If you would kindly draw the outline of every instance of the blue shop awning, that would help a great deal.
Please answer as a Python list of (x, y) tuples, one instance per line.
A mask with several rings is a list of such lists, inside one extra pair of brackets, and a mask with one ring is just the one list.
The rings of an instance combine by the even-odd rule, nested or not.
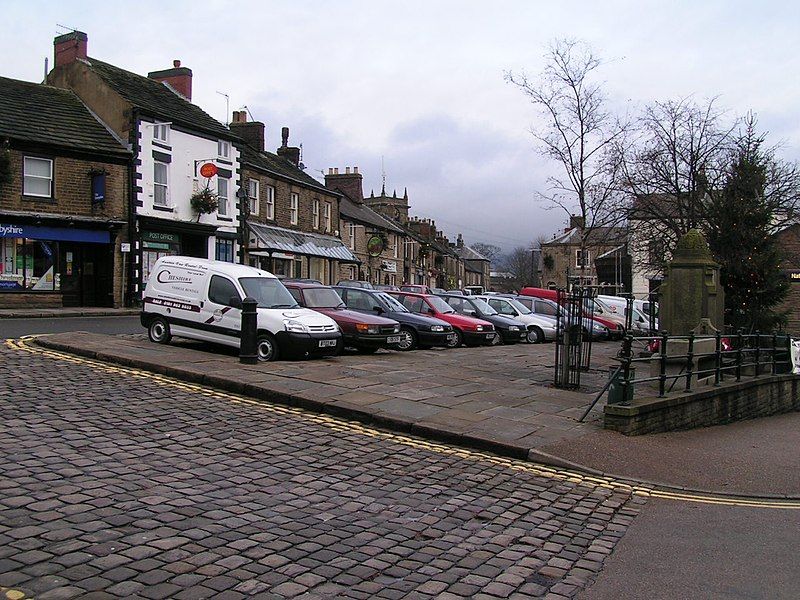
[(267, 256), (274, 252), (293, 254), (326, 258), (348, 263), (361, 263), (339, 238), (333, 236), (295, 231), (279, 227), (269, 226), (256, 223), (248, 223), (249, 235), (248, 253), (252, 255), (263, 255)]

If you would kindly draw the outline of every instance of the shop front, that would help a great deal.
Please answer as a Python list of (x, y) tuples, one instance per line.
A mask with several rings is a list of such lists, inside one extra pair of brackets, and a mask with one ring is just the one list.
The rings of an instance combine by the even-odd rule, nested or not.
[(82, 306), (110, 307), (114, 305), (114, 244), (117, 230), (125, 223), (112, 221), (51, 220), (46, 225), (40, 217), (33, 223), (0, 221), (0, 308)]

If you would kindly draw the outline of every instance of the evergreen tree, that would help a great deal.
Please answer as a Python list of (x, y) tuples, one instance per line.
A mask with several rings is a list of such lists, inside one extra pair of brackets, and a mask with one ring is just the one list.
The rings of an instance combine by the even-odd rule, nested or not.
[(780, 254), (772, 229), (774, 215), (772, 206), (766, 197), (772, 158), (770, 151), (764, 149), (764, 136), (755, 132), (755, 119), (751, 116), (745, 122), (745, 130), (738, 140), (722, 189), (717, 191), (709, 190), (709, 218), (707, 222), (707, 238), (713, 254), (722, 267), (721, 277), (725, 292), (726, 323), (736, 330), (743, 328), (748, 331), (769, 331), (781, 322), (783, 316), (774, 309), (788, 294), (788, 284), (779, 267)]

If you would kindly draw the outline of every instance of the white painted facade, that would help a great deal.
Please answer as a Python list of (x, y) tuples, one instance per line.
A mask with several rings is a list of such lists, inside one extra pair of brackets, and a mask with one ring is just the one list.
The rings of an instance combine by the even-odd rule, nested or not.
[[(175, 128), (170, 124), (142, 119), (139, 123), (139, 147), (137, 171), (137, 189), (133, 196), (136, 215), (186, 223), (197, 223), (216, 226), (219, 235), (208, 236), (207, 258), (216, 259), (218, 240), (234, 238), (232, 245), (232, 261), (237, 262), (239, 247), (237, 234), (239, 221), (236, 193), (240, 185), (239, 151), (230, 140), (220, 140), (202, 132), (190, 133), (184, 128)], [(207, 186), (215, 193), (219, 192), (221, 179), (227, 180), (222, 185), (227, 188), (226, 211), (221, 207), (215, 213), (199, 215), (191, 208), (190, 198), (196, 192)], [(154, 263), (157, 244), (142, 239), (140, 230), (133, 257), (136, 262), (135, 292), (143, 290), (149, 272), (148, 263)], [(200, 175), (200, 167), (206, 163), (214, 163), (220, 172), (209, 180)], [(227, 144), (227, 156), (220, 156), (220, 142)], [(164, 253), (171, 253), (165, 248)]]

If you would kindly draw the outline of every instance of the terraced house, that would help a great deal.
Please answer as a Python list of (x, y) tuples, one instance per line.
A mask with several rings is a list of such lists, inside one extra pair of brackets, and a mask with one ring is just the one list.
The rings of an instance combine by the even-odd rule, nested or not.
[(331, 285), (339, 280), (341, 270), (348, 265), (358, 265), (358, 260), (340, 238), (340, 204), (341, 194), (330, 190), (303, 170), (300, 165), (300, 148), (289, 146), (289, 129), (282, 128), (282, 142), (276, 153), (265, 151), (265, 124), (257, 121), (248, 121), (246, 111), (234, 111), (231, 128), (244, 142), (241, 147), (242, 181), (248, 200), (242, 205), (246, 216), (246, 262), (281, 276), (299, 278), (312, 278)]
[(0, 308), (55, 308), (65, 306), (119, 306), (123, 301), (123, 266), (120, 245), (128, 241), (128, 168), (131, 156), (124, 143), (99, 122), (73, 92), (44, 85), (0, 77)]
[[(72, 90), (106, 126), (129, 145), (134, 159), (130, 183), (131, 198), (128, 218), (129, 234), (132, 245), (130, 256), (130, 296), (134, 301), (139, 299), (155, 262), (160, 256), (178, 254), (236, 262), (241, 259), (237, 194), (240, 184), (238, 140), (228, 128), (192, 103), (192, 71), (174, 60), (172, 68), (151, 72), (145, 77), (87, 56), (88, 37), (85, 33), (75, 31), (54, 38), (55, 67), (47, 76), (48, 84)], [(205, 189), (214, 193), (211, 202), (201, 194)]]

